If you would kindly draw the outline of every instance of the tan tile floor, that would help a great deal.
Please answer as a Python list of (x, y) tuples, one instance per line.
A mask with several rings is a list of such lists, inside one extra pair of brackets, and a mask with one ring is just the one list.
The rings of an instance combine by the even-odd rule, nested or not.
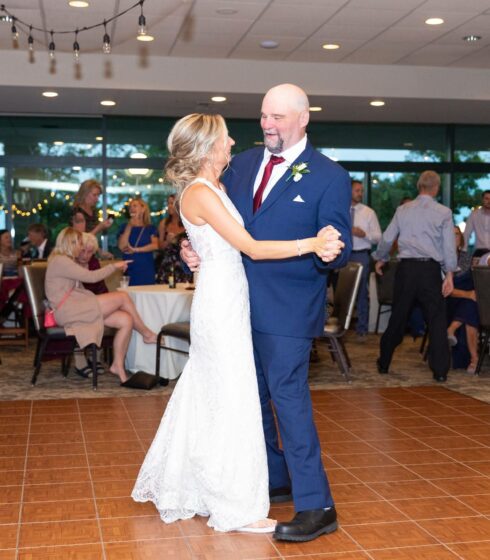
[[(167, 525), (161, 522), (152, 504), (134, 503), (129, 496), (137, 473), (169, 397), (159, 394), (130, 398), (97, 398), (0, 402), (0, 560), (139, 560), (167, 559), (229, 560), (278, 558), (320, 560), (489, 560), (490, 551), (490, 405), (437, 385), (421, 387), (318, 390), (313, 392), (315, 415), (339, 516), (340, 529), (334, 534), (303, 544), (277, 542), (266, 535), (218, 534), (208, 528), (203, 518)], [(272, 506), (271, 515), (283, 520), (292, 516), (292, 505)]]

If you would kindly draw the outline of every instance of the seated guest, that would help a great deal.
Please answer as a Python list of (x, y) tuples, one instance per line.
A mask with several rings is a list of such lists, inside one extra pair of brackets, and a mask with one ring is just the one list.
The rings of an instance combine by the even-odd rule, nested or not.
[[(86, 233), (82, 231), (82, 249), (77, 257), (76, 262), (88, 270), (99, 270), (101, 266), (96, 254), (99, 248), (97, 238), (92, 234)], [(82, 349), (76, 349), (74, 353), (74, 360), (75, 364), (74, 369), (75, 373), (86, 378), (92, 376), (92, 366), (91, 361)], [(83, 287), (96, 295), (109, 292), (104, 280), (91, 283), (83, 283)], [(105, 370), (101, 360), (101, 351), (97, 350), (97, 362), (96, 366), (98, 374), (102, 374)]]
[(447, 309), (449, 326), (447, 331), (449, 344), (452, 348), (452, 369), (465, 368), (468, 373), (474, 373), (478, 362), (478, 334), (479, 320), (478, 309), (471, 271), (471, 260), (463, 250), (464, 246), (464, 239), (459, 227), (454, 226), (456, 248), (458, 255), (458, 269), (453, 276), (454, 288), (447, 300)]
[(60, 232), (56, 241), (56, 245), (49, 258), (46, 274), (45, 287), (46, 296), (54, 312), (57, 324), (64, 327), (66, 334), (75, 336), (81, 349), (93, 343), (100, 346), (105, 325), (117, 329), (114, 339), (114, 358), (109, 370), (112, 374), (117, 375), (123, 384), (129, 379), (124, 367), (124, 361), (131, 334), (133, 328), (141, 334), (145, 343), (151, 344), (156, 342), (156, 335), (144, 324), (127, 292), (113, 292), (96, 295), (81, 286), (82, 282), (97, 282), (109, 276), (117, 269), (126, 270), (127, 262), (116, 262), (98, 270), (90, 271), (76, 262), (82, 249), (82, 234), (71, 227), (67, 227)]
[(127, 274), (130, 278), (129, 285), (148, 285), (155, 284), (155, 270), (153, 254), (158, 248), (158, 233), (157, 228), (150, 223), (150, 213), (147, 204), (141, 199), (133, 199), (129, 205), (129, 221), (126, 225), (122, 224), (118, 232), (118, 246), (123, 254), (123, 258), (130, 261), (128, 268)]
[(3, 264), (2, 277), (11, 277), (18, 276), (19, 273), (18, 268), (18, 264), (20, 256), (20, 253), (14, 249), (11, 234), (7, 229), (0, 229), (0, 263)]
[(45, 226), (40, 223), (32, 224), (28, 227), (27, 234), (27, 245), (23, 247), (22, 254), (23, 257), (27, 257), (33, 259), (47, 259), (52, 249), (51, 244), (48, 238), (48, 232)]

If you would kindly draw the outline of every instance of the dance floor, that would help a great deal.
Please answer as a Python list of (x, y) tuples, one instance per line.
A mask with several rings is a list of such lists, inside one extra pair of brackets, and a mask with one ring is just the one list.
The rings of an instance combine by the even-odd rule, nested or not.
[[(133, 503), (129, 494), (146, 450), (159, 423), (168, 396), (0, 402), (0, 560), (81, 559), (130, 560), (204, 560), (286, 558), (323, 560), (487, 560), (490, 556), (490, 405), (434, 385), (425, 387), (324, 390), (313, 391), (315, 414), (341, 527), (336, 533), (305, 544), (280, 543), (265, 535), (221, 534), (210, 530), (202, 517), (169, 525), (161, 522), (152, 504)], [(293, 514), (291, 505), (273, 507), (270, 515), (285, 520)]]

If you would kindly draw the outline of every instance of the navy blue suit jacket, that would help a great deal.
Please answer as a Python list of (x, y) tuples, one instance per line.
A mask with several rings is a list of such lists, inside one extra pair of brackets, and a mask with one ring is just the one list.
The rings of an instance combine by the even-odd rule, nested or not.
[[(246, 229), (256, 240), (289, 240), (314, 237), (323, 226), (332, 225), (340, 232), (346, 247), (336, 261), (326, 264), (312, 254), (280, 260), (255, 261), (244, 255), (243, 260), (249, 284), (252, 328), (260, 332), (282, 336), (303, 337), (318, 337), (323, 331), (325, 319), (326, 282), (329, 269), (340, 268), (347, 263), (352, 246), (350, 217), (351, 185), (349, 176), (343, 168), (315, 150), (308, 142), (306, 148), (294, 163), (307, 162), (310, 173), (304, 174), (298, 183), (289, 178), (290, 170), (286, 171), (267, 197), (254, 216), (252, 208), (254, 182), (263, 158), (264, 148), (257, 148), (245, 151), (235, 156), (223, 179), (229, 196), (243, 217)], [(293, 201), (299, 195), (304, 202)]]

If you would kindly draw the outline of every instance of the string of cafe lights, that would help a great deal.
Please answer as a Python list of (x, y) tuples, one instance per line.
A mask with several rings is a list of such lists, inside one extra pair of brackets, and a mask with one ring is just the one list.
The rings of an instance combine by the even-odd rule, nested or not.
[(138, 19), (138, 25), (137, 38), (144, 41), (154, 39), (147, 33), (146, 19), (144, 15), (143, 8), (145, 0), (138, 0), (135, 4), (109, 18), (89, 26), (68, 30), (56, 30), (48, 28), (37, 27), (19, 18), (7, 8), (5, 4), (0, 4), (0, 12), (6, 14), (1, 18), (5, 22), (11, 23), (11, 29), (12, 39), (15, 44), (18, 44), (19, 38), (19, 30), (27, 35), (27, 44), (29, 53), (33, 55), (34, 49), (34, 37), (33, 32), (39, 32), (45, 34), (49, 34), (50, 40), (48, 46), (49, 57), (53, 62), (55, 59), (56, 49), (55, 36), (71, 34), (74, 38), (73, 47), (74, 60), (78, 63), (80, 59), (80, 44), (78, 40), (79, 35), (86, 31), (101, 27), (104, 31), (102, 39), (102, 52), (105, 54), (110, 54), (112, 49), (110, 36), (107, 30), (107, 25), (113, 21), (133, 10), (140, 8), (140, 13)]
[[(38, 203), (29, 210), (23, 209), (13, 202), (9, 210), (5, 205), (0, 205), (0, 212), (7, 214), (11, 213), (13, 216), (24, 217), (28, 217), (35, 216), (42, 213), (42, 212), (49, 203), (49, 198), (45, 198), (43, 201)], [(107, 209), (107, 215), (110, 217), (116, 218), (123, 215), (125, 207), (129, 206), (129, 205), (133, 199), (132, 197), (126, 200), (119, 210), (113, 209)], [(65, 195), (51, 191), (50, 198), (61, 198), (67, 201), (70, 206), (72, 206), (75, 198), (68, 194)], [(168, 205), (161, 209), (163, 210), (150, 212), (151, 217), (157, 217), (166, 214), (168, 209)], [(103, 211), (99, 209), (98, 213), (99, 217), (99, 221), (103, 221)]]

